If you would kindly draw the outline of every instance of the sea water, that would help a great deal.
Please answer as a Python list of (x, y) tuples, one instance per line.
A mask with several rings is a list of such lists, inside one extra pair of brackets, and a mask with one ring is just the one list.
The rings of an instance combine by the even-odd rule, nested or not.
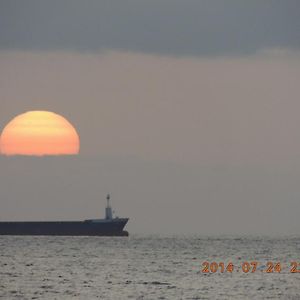
[[(168, 299), (300, 299), (300, 265), (296, 266), (299, 272), (291, 270), (291, 262), (300, 263), (300, 237), (280, 237), (276, 238), (256, 237), (212, 237), (190, 236), (133, 236), (127, 237), (24, 237), (0, 236), (0, 298), (9, 299)], [(270, 263), (280, 263), (280, 269), (271, 266)], [(206, 261), (208, 265), (208, 272), (203, 272)], [(256, 271), (253, 270), (252, 262), (257, 262)], [(227, 267), (230, 262), (234, 265), (233, 270)], [(223, 263), (225, 270), (221, 270)]]

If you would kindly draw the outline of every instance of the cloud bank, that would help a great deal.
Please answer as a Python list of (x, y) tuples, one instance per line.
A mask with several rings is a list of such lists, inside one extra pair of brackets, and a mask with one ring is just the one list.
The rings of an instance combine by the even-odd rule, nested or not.
[(23, 1), (4, 0), (0, 1), (0, 49), (39, 50), (69, 50), (95, 52), (110, 50), (132, 51), (158, 54), (207, 56), (226, 55), (243, 55), (252, 54), (264, 48), (281, 48), (300, 49), (300, 2), (296, 0), (276, 1), (267, 1), (253, 0), (249, 1), (231, 0), (224, 1), (210, 0), (197, 1), (191, 0), (182, 1), (176, 0), (153, 0), (149, 1), (131, 0), (98, 1), (60, 0), (45, 1), (31, 0)]

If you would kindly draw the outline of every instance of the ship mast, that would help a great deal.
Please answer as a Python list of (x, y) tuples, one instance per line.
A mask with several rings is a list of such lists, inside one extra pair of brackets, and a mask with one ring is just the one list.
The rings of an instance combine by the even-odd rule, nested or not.
[(105, 219), (112, 219), (113, 217), (112, 213), (112, 209), (110, 205), (110, 194), (107, 194), (106, 200), (107, 198), (107, 204), (105, 212), (106, 212), (105, 217)]

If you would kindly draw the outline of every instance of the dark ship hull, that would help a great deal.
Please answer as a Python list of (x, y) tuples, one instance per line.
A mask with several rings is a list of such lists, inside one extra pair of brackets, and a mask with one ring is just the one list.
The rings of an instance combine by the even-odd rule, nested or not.
[(42, 235), (61, 236), (128, 236), (128, 232), (123, 230), (123, 229), (128, 221), (128, 218), (115, 218), (113, 219), (106, 219), (78, 221), (66, 221), (58, 222), (60, 221), (44, 222), (0, 222), (0, 235)]

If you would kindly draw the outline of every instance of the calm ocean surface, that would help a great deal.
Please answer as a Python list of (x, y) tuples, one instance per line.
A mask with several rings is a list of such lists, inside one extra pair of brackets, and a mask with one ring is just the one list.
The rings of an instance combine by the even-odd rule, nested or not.
[[(96, 237), (10, 237), (0, 236), (0, 298), (7, 299), (164, 299), (300, 299), (300, 273), (290, 273), (290, 261), (300, 261), (300, 237), (276, 238), (209, 238), (194, 236), (190, 237), (180, 236), (175, 237), (141, 236), (133, 236), (118, 238)], [(228, 263), (232, 261), (235, 267), (232, 273), (227, 272), (221, 273), (219, 269), (216, 273), (202, 274), (202, 265), (203, 261)], [(240, 267), (244, 261), (258, 261), (257, 272), (244, 273)], [(281, 262), (282, 272), (265, 273), (267, 261)]]

